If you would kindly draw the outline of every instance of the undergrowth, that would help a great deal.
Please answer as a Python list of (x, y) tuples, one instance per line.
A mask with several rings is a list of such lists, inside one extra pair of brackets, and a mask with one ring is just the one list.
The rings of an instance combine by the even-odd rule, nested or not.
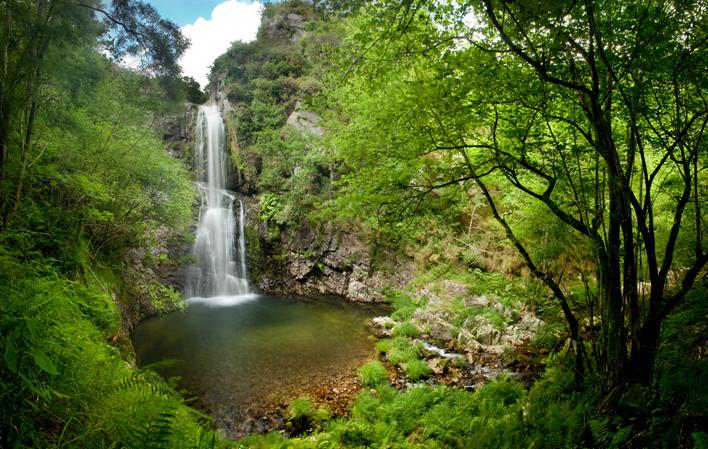
[(105, 291), (67, 279), (45, 264), (19, 261), (16, 256), (0, 245), (0, 285), (4, 285), (0, 311), (0, 374), (0, 402), (4, 405), (0, 417), (0, 435), (3, 447), (14, 448), (30, 447), (39, 448), (78, 447), (87, 448), (121, 447), (130, 448), (209, 448), (226, 446), (213, 432), (205, 429), (209, 419), (185, 405), (181, 395), (153, 372), (137, 370), (123, 359), (118, 349), (108, 344), (107, 339), (118, 332), (119, 320), (113, 298)]

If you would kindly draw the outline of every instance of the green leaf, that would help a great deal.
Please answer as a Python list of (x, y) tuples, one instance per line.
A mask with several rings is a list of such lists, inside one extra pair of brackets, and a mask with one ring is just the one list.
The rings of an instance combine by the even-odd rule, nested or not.
[(39, 329), (39, 321), (35, 319), (30, 319), (25, 321), (28, 330), (32, 336), (36, 335)]
[(33, 349), (31, 352), (35, 362), (40, 369), (51, 375), (58, 375), (59, 373), (56, 367), (49, 357), (45, 353), (39, 349)]
[(11, 339), (8, 336), (7, 341), (6, 350), (4, 356), (4, 361), (9, 370), (13, 372), (13, 373), (17, 373), (18, 365), (17, 357), (17, 353), (14, 345)]

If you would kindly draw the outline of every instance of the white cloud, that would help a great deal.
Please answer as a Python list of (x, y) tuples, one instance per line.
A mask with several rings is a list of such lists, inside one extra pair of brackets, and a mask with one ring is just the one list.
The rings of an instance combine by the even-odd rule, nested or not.
[(192, 42), (179, 61), (185, 75), (190, 76), (197, 80), (202, 87), (206, 86), (209, 67), (217, 57), (224, 53), (230, 46), (232, 42), (237, 40), (247, 42), (254, 40), (260, 23), (261, 13), (263, 6), (260, 2), (246, 3), (236, 0), (229, 0), (216, 6), (212, 12), (210, 21), (200, 17), (194, 23), (183, 26), (182, 31)]

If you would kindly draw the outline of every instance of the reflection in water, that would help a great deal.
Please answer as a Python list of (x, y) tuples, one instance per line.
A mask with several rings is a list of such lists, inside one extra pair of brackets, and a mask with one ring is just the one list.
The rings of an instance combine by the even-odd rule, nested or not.
[(274, 398), (291, 397), (294, 392), (302, 391), (330, 376), (336, 375), (372, 355), (373, 345), (367, 325), (368, 319), (382, 311), (380, 307), (349, 303), (341, 299), (329, 298), (310, 299), (263, 296), (210, 298), (206, 300), (191, 300), (187, 310), (147, 320), (136, 329), (134, 343), (140, 366), (152, 364), (164, 359), (176, 359), (176, 364), (162, 368), (164, 377), (177, 376), (182, 377), (181, 386), (197, 396), (212, 409), (221, 405), (239, 407), (266, 402)]

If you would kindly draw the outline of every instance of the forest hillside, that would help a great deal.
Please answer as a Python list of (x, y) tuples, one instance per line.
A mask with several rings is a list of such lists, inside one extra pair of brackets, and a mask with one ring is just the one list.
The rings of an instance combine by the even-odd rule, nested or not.
[[(178, 28), (143, 0), (5, 0), (0, 3), (0, 385), (0, 446), (10, 448), (212, 448), (216, 447), (387, 448), (708, 448), (708, 427), (706, 167), (708, 4), (697, 0), (645, 1), (586, 0), (581, 2), (292, 0), (265, 4), (257, 39), (235, 43), (213, 63), (207, 88), (181, 75), (178, 60), (189, 44)], [(243, 264), (238, 278), (251, 300), (268, 294), (329, 304), (345, 301), (388, 304), (366, 327), (370, 356), (339, 383), (306, 395), (277, 398), (268, 413), (215, 414), (177, 377), (165, 375), (179, 360), (142, 364), (134, 346), (136, 331), (150, 317), (187, 317), (186, 286), (195, 267), (207, 192), (199, 178), (206, 129), (205, 102), (224, 137), (225, 183), (219, 198), (228, 198), (230, 249)], [(273, 370), (288, 379), (288, 366)]]

